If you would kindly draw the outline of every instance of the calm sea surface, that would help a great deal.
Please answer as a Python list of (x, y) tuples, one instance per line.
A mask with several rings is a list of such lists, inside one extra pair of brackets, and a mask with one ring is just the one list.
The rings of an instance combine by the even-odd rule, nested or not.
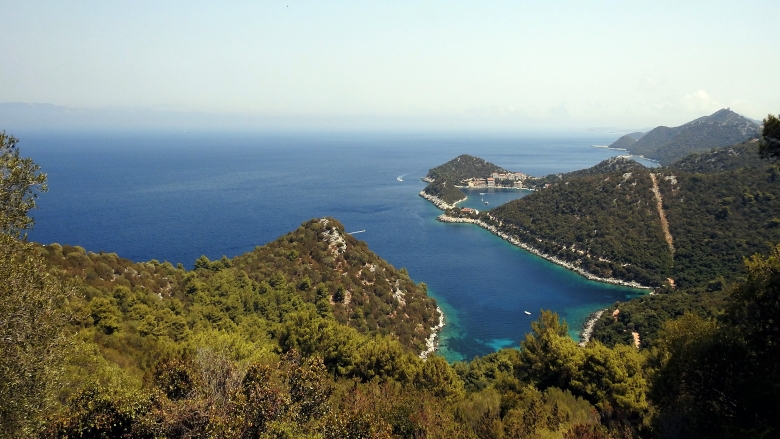
[[(367, 242), (371, 249), (397, 267), (406, 267), (414, 281), (425, 282), (445, 312), (447, 325), (442, 334), (441, 352), (451, 361), (483, 355), (506, 346), (517, 346), (542, 308), (554, 310), (568, 321), (574, 335), (590, 312), (640, 292), (592, 282), (517, 248), (476, 226), (435, 222), (439, 210), (417, 195), (426, 185), (419, 180), (431, 168), (464, 153), (476, 155), (505, 168), (538, 176), (589, 167), (620, 152), (589, 147), (593, 144), (609, 144), (613, 137), (523, 138), (461, 136), (342, 135), (271, 136), (209, 133), (85, 134), (17, 133), (24, 156), (30, 156), (48, 173), (50, 192), (40, 195), (32, 241), (80, 245), (90, 251), (115, 252), (134, 261), (165, 260), (191, 267), (200, 254), (213, 258), (238, 255), (273, 240), (313, 217), (333, 216), (343, 223), (348, 231), (367, 230), (354, 236)], [(528, 194), (522, 191), (493, 191), (485, 196), (474, 190), (465, 204), (483, 210)]]

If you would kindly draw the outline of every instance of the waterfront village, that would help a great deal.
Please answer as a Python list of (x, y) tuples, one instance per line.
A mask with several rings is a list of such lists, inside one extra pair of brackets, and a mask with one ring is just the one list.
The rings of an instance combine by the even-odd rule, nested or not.
[(485, 178), (471, 178), (461, 181), (467, 185), (458, 187), (481, 188), (523, 188), (523, 181), (529, 177), (528, 175), (520, 172), (512, 173), (500, 173), (494, 172), (491, 177)]
[[(490, 178), (471, 178), (461, 181), (467, 185), (465, 186), (457, 186), (457, 187), (480, 188), (503, 188), (528, 189), (523, 186), (523, 182), (530, 176), (520, 172), (511, 173), (513, 172), (501, 173), (493, 172)], [(479, 215), (479, 210), (471, 208), (465, 207), (460, 209), (461, 212), (475, 215)]]

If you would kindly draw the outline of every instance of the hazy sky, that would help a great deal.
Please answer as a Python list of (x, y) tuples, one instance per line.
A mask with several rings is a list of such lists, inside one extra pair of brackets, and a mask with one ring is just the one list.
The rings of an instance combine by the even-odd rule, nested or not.
[(780, 1), (472, 1), (135, 1), (0, 1), (4, 24), (0, 28), (0, 102), (46, 103), (75, 108), (120, 107), (240, 115), (247, 118), (282, 117), (292, 121), (323, 117), (358, 126), (368, 120), (387, 127), (423, 124), (442, 129), (480, 126), (519, 130), (540, 126), (604, 126), (629, 128), (680, 124), (727, 106), (756, 120), (780, 111), (780, 33), (777, 29)]

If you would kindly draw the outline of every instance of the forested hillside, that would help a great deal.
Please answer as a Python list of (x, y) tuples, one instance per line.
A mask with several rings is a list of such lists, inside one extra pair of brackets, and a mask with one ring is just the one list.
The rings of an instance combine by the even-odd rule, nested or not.
[(780, 187), (777, 183), (780, 172), (775, 164), (764, 163), (756, 167), (747, 167), (705, 174), (667, 171), (661, 185), (670, 232), (674, 236), (676, 249), (672, 276), (681, 287), (700, 285), (718, 276), (732, 279), (741, 272), (743, 260), (753, 254), (769, 252), (773, 244), (780, 241)]
[(418, 352), (424, 349), (426, 340), (439, 319), (435, 301), (428, 296), (425, 283), (415, 284), (404, 270), (398, 270), (370, 250), (366, 243), (346, 234), (342, 225), (332, 218), (309, 221), (296, 230), (247, 254), (236, 257), (230, 262), (234, 269), (246, 272), (251, 280), (258, 282), (283, 275), (285, 283), (295, 286), (304, 300), (326, 309), (323, 297), (327, 300), (337, 321), (367, 334), (393, 335), (404, 345)]
[(577, 177), (592, 176), (613, 173), (624, 173), (638, 171), (644, 171), (646, 167), (626, 156), (616, 156), (603, 161), (592, 167), (561, 174), (552, 174), (541, 177), (528, 179), (527, 185), (531, 188), (536, 189), (543, 189), (546, 184), (554, 184), (564, 180)]
[(766, 165), (767, 161), (761, 158), (757, 146), (757, 142), (752, 140), (726, 147), (717, 149), (710, 152), (700, 154), (696, 153), (691, 154), (671, 164), (668, 168), (691, 173), (714, 173), (722, 171), (731, 170), (747, 167), (760, 167)]
[(461, 185), (464, 180), (475, 178), (480, 178), (484, 179), (490, 177), (494, 172), (499, 173), (507, 173), (508, 171), (480, 158), (463, 154), (446, 163), (429, 170), (424, 180), (430, 183), (423, 191), (427, 195), (437, 198), (446, 203), (451, 205), (466, 198), (466, 195), (455, 185)]
[(619, 139), (616, 143), (627, 149), (631, 153), (655, 160), (666, 166), (692, 153), (699, 153), (706, 152), (712, 149), (728, 146), (753, 138), (757, 138), (759, 134), (759, 126), (754, 122), (727, 109), (722, 109), (709, 116), (705, 116), (677, 127), (671, 127), (660, 126), (646, 133), (634, 143)]
[[(425, 341), (440, 318), (434, 301), (427, 296), (424, 284), (416, 285), (404, 271), (399, 271), (370, 251), (364, 243), (345, 233), (342, 225), (332, 218), (308, 221), (295, 231), (237, 258), (210, 261), (203, 256), (195, 262), (195, 270), (189, 271), (159, 262), (133, 263), (114, 254), (85, 252), (82, 248), (54, 244), (40, 247), (40, 251), (50, 269), (64, 280), (78, 279), (84, 292), (85, 302), (72, 301), (78, 327), (98, 329), (97, 336), (116, 335), (113, 345), (122, 344), (120, 351), (134, 357), (132, 344), (163, 335), (175, 341), (189, 341), (193, 328), (240, 331), (268, 338), (275, 332), (273, 325), (281, 323), (285, 315), (310, 305), (321, 315), (330, 317), (365, 334), (391, 336), (416, 353), (425, 349)], [(133, 290), (143, 292), (140, 297), (134, 297)], [(264, 323), (258, 327), (258, 316)]]
[[(780, 187), (776, 183), (780, 174), (775, 164), (759, 158), (756, 143), (745, 143), (688, 158), (667, 168), (647, 169), (627, 159), (611, 159), (587, 170), (538, 179), (538, 185), (551, 184), (548, 188), (484, 213), (485, 220), (533, 247), (576, 264), (599, 276), (638, 281), (647, 285), (658, 286), (670, 277), (677, 286), (688, 287), (702, 284), (718, 276), (734, 279), (741, 272), (743, 257), (770, 251), (772, 243), (780, 242)], [(672, 243), (671, 249), (662, 230), (650, 173), (655, 177)]]
[(597, 166), (596, 170), (582, 172), (566, 177), (552, 177), (557, 183), (520, 199), (514, 200), (481, 215), (484, 221), (527, 244), (543, 252), (573, 263), (597, 276), (617, 278), (657, 287), (668, 276), (672, 268), (672, 255), (665, 240), (656, 207), (649, 170), (634, 162), (623, 159), (612, 159)]
[(453, 204), (466, 198), (465, 193), (458, 189), (452, 181), (444, 179), (445, 180), (436, 180), (429, 184), (423, 191), (424, 193), (437, 198), (448, 204)]
[(509, 172), (498, 166), (483, 159), (469, 155), (464, 154), (437, 167), (430, 169), (425, 178), (430, 181), (439, 180), (446, 180), (451, 181), (457, 184), (461, 181), (470, 178), (487, 178), (493, 173), (505, 173)]
[[(734, 273), (731, 260), (707, 259), (706, 265), (719, 264), (717, 276), (693, 288), (665, 288), (603, 314), (592, 341), (579, 347), (555, 313), (543, 311), (519, 346), (451, 366), (440, 357), (419, 358), (419, 342), (436, 316), (422, 285), (415, 285), (402, 270), (398, 272), (349, 235), (334, 218), (311, 220), (276, 241), (239, 257), (196, 261), (194, 271), (156, 261), (133, 263), (114, 254), (90, 253), (76, 246), (31, 244), (20, 239), (33, 223), (28, 214), (46, 179), (34, 162), (23, 160), (5, 133), (0, 136), (0, 187), (7, 204), (0, 215), (0, 437), (91, 438), (509, 438), (719, 438), (774, 437), (780, 432), (780, 329), (780, 245), (751, 257)], [(611, 243), (598, 227), (617, 227), (638, 243), (658, 233), (631, 230), (632, 218), (653, 213), (650, 170), (567, 177), (533, 196), (549, 202), (557, 215), (537, 222), (565, 219), (564, 237), (583, 244), (566, 250), (578, 254)], [(691, 215), (728, 206), (726, 220), (732, 215), (748, 220), (774, 211), (775, 164), (769, 162), (759, 167), (698, 174), (666, 169), (654, 173), (672, 199), (669, 216), (694, 193), (710, 202), (697, 204)], [(723, 174), (739, 179), (740, 198), (725, 204)], [(739, 230), (724, 236), (736, 224), (705, 225), (727, 242), (752, 234)], [(581, 213), (597, 210), (620, 216), (611, 224), (607, 218), (583, 218)], [(619, 246), (621, 254), (652, 261), (640, 250)], [(584, 199), (567, 209), (563, 201), (572, 194)], [(704, 249), (675, 239), (675, 248)], [(588, 195), (595, 187), (606, 204)], [(641, 333), (642, 341), (637, 349), (633, 332)], [(661, 235), (661, 250), (672, 253)], [(617, 271), (617, 263), (602, 268)]]

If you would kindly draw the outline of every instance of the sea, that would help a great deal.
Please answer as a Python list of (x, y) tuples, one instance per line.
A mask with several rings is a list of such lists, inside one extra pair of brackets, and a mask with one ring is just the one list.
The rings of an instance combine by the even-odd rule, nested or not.
[[(587, 168), (621, 152), (590, 146), (608, 144), (618, 136), (605, 134), (494, 135), (362, 133), (289, 134), (209, 132), (32, 132), (16, 133), (23, 156), (31, 157), (47, 173), (49, 190), (39, 196), (34, 229), (28, 234), (31, 241), (77, 245), (93, 252), (113, 252), (134, 261), (167, 261), (190, 268), (201, 254), (213, 259), (239, 255), (284, 235), (311, 218), (334, 217), (374, 251), (397, 268), (406, 268), (414, 281), (424, 282), (445, 313), (445, 326), (440, 335), (439, 353), (449, 361), (469, 360), (506, 347), (518, 347), (541, 310), (552, 310), (566, 320), (575, 339), (590, 312), (644, 293), (639, 290), (593, 282), (523, 250), (474, 225), (436, 222), (440, 211), (417, 194), (427, 185), (420, 180), (430, 169), (463, 153), (478, 156), (509, 170), (539, 176)], [(530, 194), (526, 190), (468, 190), (468, 200), (461, 205), (484, 210)]]

